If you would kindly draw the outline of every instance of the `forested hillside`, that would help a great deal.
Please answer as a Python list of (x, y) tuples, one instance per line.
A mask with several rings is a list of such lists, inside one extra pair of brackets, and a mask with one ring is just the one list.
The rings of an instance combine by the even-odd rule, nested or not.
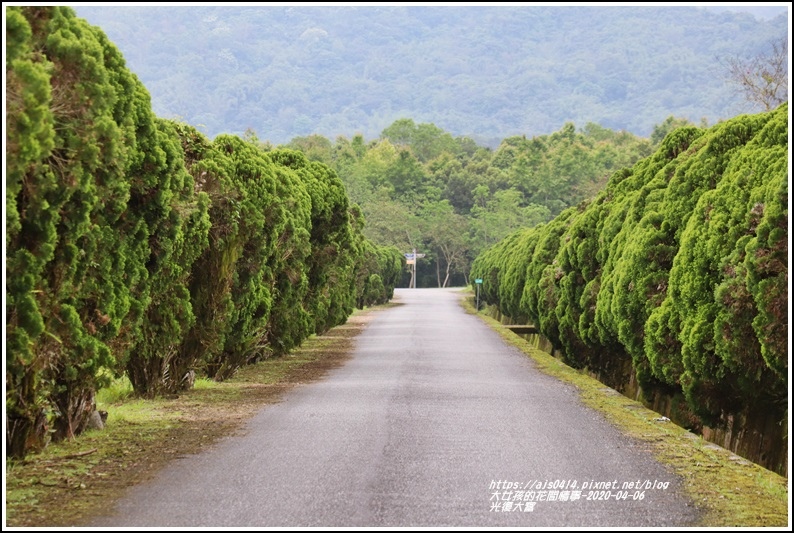
[[(653, 154), (613, 174), (601, 193), (565, 210), (547, 223), (513, 233), (477, 257), (470, 275), (482, 279), (481, 298), (520, 323), (534, 323), (561, 353), (562, 360), (574, 367), (605, 374), (629, 362), (647, 398), (656, 391), (683, 395), (692, 414), (689, 427), (720, 426), (735, 420), (771, 420), (763, 439), (776, 435), (778, 448), (784, 448), (788, 403), (788, 195), (788, 104), (773, 111), (754, 115), (741, 115), (710, 128), (684, 126), (669, 133)], [(777, 456), (768, 467), (785, 474), (786, 456)]]
[(147, 90), (125, 65), (122, 55), (103, 33), (64, 7), (6, 7), (6, 126), (6, 453), (19, 457), (46, 444), (48, 438), (65, 439), (82, 432), (95, 408), (95, 392), (119, 376), (128, 376), (137, 394), (146, 397), (188, 389), (197, 374), (224, 380), (243, 365), (288, 351), (308, 336), (344, 322), (354, 308), (389, 301), (405, 261), (398, 249), (376, 245), (362, 236), (362, 211), (349, 203), (344, 186), (334, 170), (289, 149), (267, 151), (234, 135), (220, 135), (211, 141), (188, 124), (155, 117)]
[(220, 133), (241, 134), (250, 128), (264, 140), (281, 145), (295, 137), (319, 134), (333, 139), (337, 136), (375, 138), (397, 119), (409, 117), (420, 123), (433, 123), (456, 136), (467, 136), (494, 149), (505, 137), (549, 135), (570, 121), (578, 125), (590, 123), (647, 137), (656, 125), (672, 114), (698, 124), (703, 117), (711, 124), (743, 112), (761, 111), (745, 107), (735, 88), (726, 82), (724, 61), (730, 57), (766, 53), (771, 41), (787, 36), (789, 23), (785, 13), (772, 19), (757, 19), (747, 13), (717, 12), (691, 6), (539, 6), (535, 5), (461, 6), (308, 6), (304, 5), (214, 6), (78, 6), (77, 13), (106, 32), (152, 95), (155, 114), (167, 118), (178, 117), (212, 137)]

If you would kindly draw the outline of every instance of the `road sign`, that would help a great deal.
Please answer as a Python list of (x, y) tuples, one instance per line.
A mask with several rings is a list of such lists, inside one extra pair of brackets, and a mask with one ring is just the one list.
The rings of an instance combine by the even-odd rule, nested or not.
[(483, 279), (477, 278), (479, 279), (475, 279), (475, 283), (478, 284), (482, 284)]
[(412, 253), (405, 253), (404, 255), (406, 259), (406, 264), (411, 266), (411, 280), (409, 284), (409, 288), (416, 288), (416, 281), (417, 277), (416, 273), (417, 265), (417, 259), (425, 257), (425, 254), (417, 254), (414, 247)]

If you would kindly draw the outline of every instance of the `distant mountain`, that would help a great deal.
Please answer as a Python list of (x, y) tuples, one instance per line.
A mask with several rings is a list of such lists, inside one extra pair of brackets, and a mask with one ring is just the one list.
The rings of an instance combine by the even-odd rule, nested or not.
[(746, 13), (760, 19), (772, 19), (782, 14), (786, 14), (790, 7), (790, 3), (776, 3), (776, 5), (705, 5), (700, 8), (716, 12), (723, 12), (727, 11), (735, 13)]
[(710, 123), (752, 111), (725, 80), (719, 59), (763, 52), (772, 40), (788, 34), (787, 13), (766, 19), (742, 13), (676, 6), (410, 6), (154, 6), (84, 6), (75, 7), (76, 13), (104, 30), (151, 93), (154, 112), (163, 117), (179, 117), (212, 137), (221, 132), (240, 134), (252, 128), (260, 139), (279, 144), (314, 132), (332, 138), (360, 133), (370, 140), (399, 117), (436, 125), (454, 135), (468, 135), (484, 145), (518, 133), (532, 136), (551, 133), (570, 120), (580, 127), (590, 122), (644, 136), (670, 115)]

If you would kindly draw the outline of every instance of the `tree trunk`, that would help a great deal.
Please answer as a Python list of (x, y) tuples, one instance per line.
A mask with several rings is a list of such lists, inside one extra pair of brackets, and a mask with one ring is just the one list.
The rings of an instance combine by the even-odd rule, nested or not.
[(147, 398), (152, 398), (165, 394), (172, 394), (192, 388), (192, 382), (190, 376), (192, 361), (180, 360), (176, 347), (171, 347), (161, 356), (144, 358), (131, 355), (126, 367), (127, 373), (136, 395)]
[(53, 441), (58, 441), (70, 439), (83, 432), (91, 414), (95, 409), (95, 391), (91, 388), (83, 388), (73, 382), (66, 382), (66, 390), (54, 396), (54, 402), (61, 415), (55, 419)]
[(7, 417), (6, 440), (6, 456), (20, 459), (25, 457), (30, 452), (39, 452), (46, 446), (48, 437), (47, 424), (47, 419), (44, 410), (40, 410), (35, 417), (21, 416), (10, 412)]
[(449, 280), (450, 274), (451, 263), (447, 260), (446, 267), (446, 275), (444, 280), (443, 287), (446, 288)]

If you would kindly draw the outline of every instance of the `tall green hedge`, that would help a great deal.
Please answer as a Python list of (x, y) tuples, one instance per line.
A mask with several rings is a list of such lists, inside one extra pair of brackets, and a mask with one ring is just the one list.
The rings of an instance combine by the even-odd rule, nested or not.
[(49, 365), (49, 355), (42, 350), (42, 344), (55, 341), (44, 331), (47, 314), (43, 285), (46, 267), (53, 257), (57, 239), (58, 212), (51, 209), (50, 201), (56, 195), (57, 178), (46, 162), (55, 147), (55, 120), (51, 110), (52, 96), (48, 61), (35, 51), (42, 36), (34, 42), (32, 28), (22, 7), (11, 7), (6, 9), (6, 231), (6, 387), (7, 449), (9, 454), (19, 456), (24, 454), (26, 448), (41, 446), (41, 442), (28, 443), (36, 424), (39, 430), (39, 442), (44, 436), (46, 385), (42, 374)]
[(177, 136), (152, 114), (148, 93), (126, 67), (117, 49), (103, 35), (65, 8), (26, 7), (6, 9), (12, 29), (7, 45), (13, 56), (6, 72), (14, 87), (9, 98), (9, 166), (7, 254), (7, 365), (11, 378), (7, 386), (8, 438), (11, 455), (23, 455), (26, 448), (43, 446), (46, 434), (41, 420), (49, 418), (55, 439), (67, 438), (82, 431), (94, 406), (94, 392), (131, 360), (170, 349), (191, 319), (189, 296), (184, 286), (186, 267), (206, 243), (206, 199), (194, 193), (192, 181), (184, 170)]
[[(765, 412), (784, 419), (788, 384), (787, 342), (788, 108), (786, 104), (771, 112), (739, 116), (704, 130), (689, 126), (672, 131), (653, 155), (615, 173), (597, 197), (567, 210), (547, 224), (513, 234), (479, 256), (474, 262), (471, 278), (483, 278), (482, 298), (510, 316), (535, 323), (573, 366), (600, 371), (629, 357), (643, 390), (682, 393), (702, 423), (717, 424), (731, 415)], [(516, 291), (524, 291), (517, 306)]]
[(402, 269), (399, 253), (374, 246), (364, 238), (340, 180), (330, 168), (290, 151), (267, 152), (253, 143), (225, 134), (210, 142), (193, 127), (153, 116), (148, 91), (126, 67), (122, 56), (102, 32), (76, 17), (69, 7), (7, 7), (6, 284), (6, 374), (7, 454), (19, 457), (46, 444), (49, 435), (59, 440), (81, 433), (95, 407), (95, 392), (113, 378), (125, 374), (142, 397), (189, 389), (197, 372), (223, 380), (244, 364), (294, 348), (308, 336), (344, 322), (355, 306), (388, 301)]
[(208, 195), (196, 190), (193, 178), (186, 170), (177, 125), (169, 121), (156, 119), (139, 145), (145, 155), (128, 174), (134, 189), (127, 209), (145, 220), (148, 250), (146, 265), (147, 282), (141, 293), (146, 304), (140, 316), (140, 335), (127, 347), (123, 366), (136, 392), (143, 396), (151, 396), (176, 390), (184, 374), (177, 358), (182, 340), (195, 321), (189, 286), (193, 264), (208, 246), (208, 234), (210, 226)]

